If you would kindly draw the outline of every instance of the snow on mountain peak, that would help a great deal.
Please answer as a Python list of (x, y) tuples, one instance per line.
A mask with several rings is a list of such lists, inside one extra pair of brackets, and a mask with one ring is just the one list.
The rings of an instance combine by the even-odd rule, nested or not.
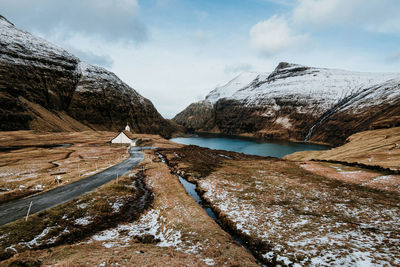
[(302, 67), (306, 67), (306, 68), (308, 67), (299, 64), (284, 62), (280, 62), (275, 69), (275, 71), (279, 71), (279, 70), (295, 68)]
[(230, 81), (225, 85), (217, 87), (213, 90), (206, 96), (206, 100), (211, 101), (209, 102), (213, 103), (217, 102), (220, 98), (226, 98), (231, 96), (237, 91), (247, 86), (258, 77), (258, 76), (263, 73), (255, 72), (243, 72)]
[(308, 102), (312, 99), (314, 103), (321, 107), (321, 111), (330, 107), (342, 99), (350, 95), (363, 90), (377, 84), (400, 76), (398, 73), (375, 73), (357, 72), (334, 69), (318, 68), (310, 67), (292, 63), (280, 62), (272, 73), (244, 73), (238, 76), (225, 85), (217, 88), (210, 92), (206, 99), (213, 103), (222, 98), (232, 99), (240, 101), (246, 105), (256, 105), (273, 104), (276, 99), (292, 101)]
[[(63, 49), (49, 42), (42, 38), (33, 35), (17, 28), (10, 22), (7, 19), (0, 15), (0, 53), (0, 58), (6, 62), (13, 64), (34, 64), (39, 67), (45, 67), (47, 63), (43, 63), (39, 60), (31, 60), (34, 59), (45, 59), (49, 62), (53, 62), (54, 64), (71, 65), (71, 67), (79, 62), (79, 59)], [(15, 54), (21, 55), (18, 57), (11, 56)]]
[(5, 16), (0, 15), (0, 23), (7, 23), (12, 25), (13, 26), (15, 25), (12, 23), (4, 17)]

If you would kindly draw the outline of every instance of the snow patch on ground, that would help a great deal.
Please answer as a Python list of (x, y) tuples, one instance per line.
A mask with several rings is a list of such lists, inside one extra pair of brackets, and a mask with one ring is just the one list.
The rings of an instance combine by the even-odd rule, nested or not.
[(45, 241), (45, 237), (51, 230), (55, 228), (56, 227), (47, 227), (42, 231), (43, 232), (35, 237), (35, 238), (28, 242), (21, 242), (17, 244), (24, 247), (24, 245), (30, 248), (38, 247), (39, 246), (43, 244), (43, 241)]
[(32, 190), (37, 191), (43, 191), (43, 190), (45, 186), (41, 185), (42, 184), (39, 184), (35, 185), (32, 189)]
[(87, 203), (80, 203), (82, 204), (78, 204), (77, 207), (81, 209), (83, 209), (87, 208), (89, 204)]
[(77, 226), (78, 225), (85, 226), (91, 223), (92, 222), (92, 218), (91, 216), (87, 216), (85, 217), (76, 219), (74, 222)]
[(125, 206), (124, 205), (120, 200), (118, 200), (112, 204), (110, 203), (111, 206), (114, 212), (115, 213), (119, 212), (121, 207)]
[[(263, 257), (270, 260), (275, 259), (287, 265), (297, 263), (301, 265), (322, 266), (363, 266), (382, 265), (390, 263), (396, 265), (400, 264), (400, 257), (395, 256), (400, 254), (393, 249), (393, 244), (400, 244), (400, 238), (392, 231), (400, 226), (400, 215), (398, 207), (379, 207), (373, 203), (354, 205), (343, 200), (338, 203), (334, 204), (333, 210), (338, 211), (338, 215), (348, 220), (358, 222), (359, 227), (349, 227), (349, 222), (323, 216), (317, 219), (311, 215), (319, 212), (320, 204), (307, 201), (302, 194), (310, 194), (316, 199), (330, 199), (331, 192), (324, 192), (323, 188), (309, 188), (306, 192), (286, 189), (284, 195), (289, 195), (290, 199), (298, 198), (301, 206), (296, 206), (297, 212), (292, 214), (292, 210), (284, 204), (276, 204), (261, 208), (253, 205), (253, 201), (258, 198), (257, 193), (241, 193), (253, 191), (252, 186), (259, 190), (260, 194), (265, 194), (265, 185), (262, 191), (262, 184), (264, 175), (262, 171), (258, 171), (261, 177), (251, 176), (255, 181), (243, 183), (239, 189), (237, 183), (218, 177), (204, 179), (199, 181), (199, 187), (205, 191), (203, 197), (230, 220), (238, 231), (249, 236), (255, 236), (272, 245), (271, 251), (266, 252)], [(279, 203), (284, 200), (281, 195), (275, 195), (274, 203)], [(293, 258), (295, 254), (302, 255), (304, 259), (300, 260)], [(368, 229), (380, 229), (375, 232)], [(326, 251), (320, 248), (330, 248)], [(279, 191), (280, 186), (276, 185)]]
[(115, 228), (103, 231), (91, 237), (91, 240), (103, 242), (103, 246), (108, 248), (113, 247), (121, 247), (129, 245), (129, 241), (137, 237), (148, 235), (150, 235), (159, 240), (156, 246), (165, 247), (174, 247), (179, 250), (184, 250), (180, 245), (182, 243), (181, 238), (181, 232), (173, 229), (167, 229), (167, 227), (161, 223), (163, 220), (159, 210), (151, 210), (144, 214), (143, 214), (139, 220), (135, 222), (127, 224), (121, 224)]
[(207, 258), (203, 259), (203, 260), (205, 264), (210, 266), (214, 266), (215, 264), (214, 260), (209, 258)]

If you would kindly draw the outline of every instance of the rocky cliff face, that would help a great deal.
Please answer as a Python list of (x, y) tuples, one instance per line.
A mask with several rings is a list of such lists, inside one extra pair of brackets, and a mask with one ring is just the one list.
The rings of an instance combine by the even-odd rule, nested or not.
[(164, 136), (168, 136), (179, 128), (175, 123), (162, 118), (150, 101), (140, 95), (133, 89), (124, 83), (114, 74), (102, 68), (89, 65), (82, 62), (75, 56), (41, 38), (36, 37), (15, 27), (11, 22), (0, 16), (0, 130), (8, 130), (31, 129), (57, 131), (89, 130), (121, 130), (128, 122), (136, 133), (159, 133)]
[[(375, 74), (316, 68), (286, 63), (280, 63), (272, 73), (259, 73), (250, 81), (242, 79), (243, 75), (237, 77), (226, 85), (227, 89), (220, 87), (210, 92), (204, 101), (193, 104), (175, 117), (174, 121), (195, 131), (212, 131), (227, 134), (248, 134), (267, 139), (289, 139), (301, 141), (306, 140), (329, 143), (334, 145), (342, 143), (347, 137), (355, 132), (378, 127), (390, 127), (399, 124), (400, 105), (400, 90), (399, 86), (400, 74), (392, 73)], [(210, 115), (208, 120), (204, 120), (205, 108)], [(234, 90), (231, 84), (236, 84)]]

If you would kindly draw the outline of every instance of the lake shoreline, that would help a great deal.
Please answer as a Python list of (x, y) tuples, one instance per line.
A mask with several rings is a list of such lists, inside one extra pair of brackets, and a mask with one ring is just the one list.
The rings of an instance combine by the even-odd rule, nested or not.
[(262, 143), (270, 142), (275, 143), (293, 143), (308, 144), (312, 144), (326, 146), (332, 148), (337, 147), (329, 143), (314, 141), (308, 141), (293, 139), (294, 138), (286, 139), (272, 139), (258, 136), (250, 133), (240, 134), (227, 134), (223, 133), (203, 132), (189, 132), (191, 133), (177, 134), (175, 135), (171, 138), (167, 140), (169, 140), (177, 138), (181, 138), (198, 137), (198, 136), (203, 137), (216, 137), (229, 138), (236, 139), (249, 140)]
[(170, 141), (186, 145), (195, 145), (212, 149), (220, 150), (224, 150), (242, 153), (250, 155), (267, 156), (281, 158), (285, 156), (296, 152), (309, 150), (316, 151), (327, 150), (331, 148), (331, 146), (308, 143), (294, 142), (283, 140), (261, 140), (251, 137), (234, 136), (217, 134), (203, 133), (197, 133), (199, 134), (188, 135), (169, 139)]

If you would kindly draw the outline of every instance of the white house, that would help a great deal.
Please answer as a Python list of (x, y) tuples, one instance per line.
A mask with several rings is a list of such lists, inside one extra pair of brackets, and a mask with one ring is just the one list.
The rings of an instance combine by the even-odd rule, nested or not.
[(121, 132), (115, 137), (111, 140), (111, 143), (124, 144), (130, 144), (131, 146), (135, 146), (136, 144), (136, 140), (133, 135), (130, 131), (130, 128), (128, 124), (127, 124), (124, 131)]

